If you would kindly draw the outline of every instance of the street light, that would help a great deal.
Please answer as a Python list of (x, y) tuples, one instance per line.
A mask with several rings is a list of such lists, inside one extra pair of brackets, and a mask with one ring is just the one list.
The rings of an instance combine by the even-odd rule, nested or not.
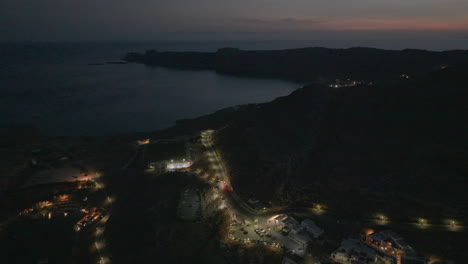
[(317, 203), (313, 205), (313, 209), (315, 210), (317, 214), (321, 214), (324, 213), (325, 207), (323, 204), (319, 204)]
[(99, 228), (97, 228), (96, 231), (95, 235), (98, 236), (102, 235), (103, 233), (103, 229)]
[(388, 217), (383, 214), (378, 214), (376, 215), (377, 221), (376, 219), (377, 224), (383, 225), (388, 224), (389, 220)]
[(426, 228), (428, 224), (428, 220), (424, 218), (418, 218), (417, 221), (418, 226), (421, 228)]
[(446, 218), (445, 223), (450, 231), (457, 231), (461, 229), (460, 223), (453, 219), (447, 219)]

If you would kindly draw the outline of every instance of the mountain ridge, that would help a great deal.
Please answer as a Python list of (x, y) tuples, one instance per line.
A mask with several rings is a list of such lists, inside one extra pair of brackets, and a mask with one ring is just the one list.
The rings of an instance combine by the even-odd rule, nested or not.
[(152, 66), (159, 66), (189, 69), (209, 69), (217, 72), (245, 76), (282, 78), (290, 80), (306, 82), (327, 81), (338, 79), (351, 79), (371, 81), (387, 79), (396, 79), (402, 74), (414, 76), (451, 66), (465, 65), (468, 60), (468, 50), (461, 50), (445, 51), (441, 52), (411, 49), (399, 50), (387, 50), (372, 48), (359, 47), (344, 49), (334, 49), (318, 47), (277, 50), (242, 50), (235, 48), (222, 48), (214, 52), (161, 52), (154, 50), (149, 50), (144, 53), (129, 53), (124, 57), (125, 61), (145, 64)]

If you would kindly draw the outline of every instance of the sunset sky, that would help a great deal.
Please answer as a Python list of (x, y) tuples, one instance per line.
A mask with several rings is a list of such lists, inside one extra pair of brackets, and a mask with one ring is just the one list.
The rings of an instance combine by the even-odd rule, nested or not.
[(462, 0), (238, 0), (82, 0), (78, 1), (66, 0), (3, 0), (0, 6), (0, 41), (59, 41), (92, 40), (146, 40), (177, 39), (248, 39), (252, 38), (285, 39), (291, 38), (304, 39), (310, 38), (310, 32), (336, 32), (336, 34), (326, 33), (323, 38), (340, 36), (342, 31), (373, 31), (377, 32), (392, 31), (396, 32), (415, 31), (436, 34), (461, 34), (464, 38), (468, 37), (468, 0)]

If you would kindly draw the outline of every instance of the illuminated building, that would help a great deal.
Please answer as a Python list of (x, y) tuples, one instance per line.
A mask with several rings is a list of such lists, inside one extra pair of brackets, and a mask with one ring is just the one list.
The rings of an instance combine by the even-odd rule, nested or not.
[(192, 164), (193, 163), (189, 161), (185, 161), (185, 159), (182, 161), (175, 161), (171, 160), (171, 161), (166, 163), (166, 170), (175, 170), (189, 168)]
[(137, 144), (140, 145), (145, 145), (150, 143), (150, 140), (148, 139), (143, 139), (145, 140), (141, 140), (137, 141)]

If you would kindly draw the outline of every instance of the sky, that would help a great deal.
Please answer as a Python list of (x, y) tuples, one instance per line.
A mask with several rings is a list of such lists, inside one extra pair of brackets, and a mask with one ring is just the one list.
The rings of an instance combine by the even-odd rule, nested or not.
[(105, 41), (190, 40), (205, 40), (312, 39), (381, 38), (415, 38), (419, 37), (436, 38), (468, 38), (468, 0), (462, 0), (79, 0), (2, 0), (0, 6), (0, 42), (23, 41)]

